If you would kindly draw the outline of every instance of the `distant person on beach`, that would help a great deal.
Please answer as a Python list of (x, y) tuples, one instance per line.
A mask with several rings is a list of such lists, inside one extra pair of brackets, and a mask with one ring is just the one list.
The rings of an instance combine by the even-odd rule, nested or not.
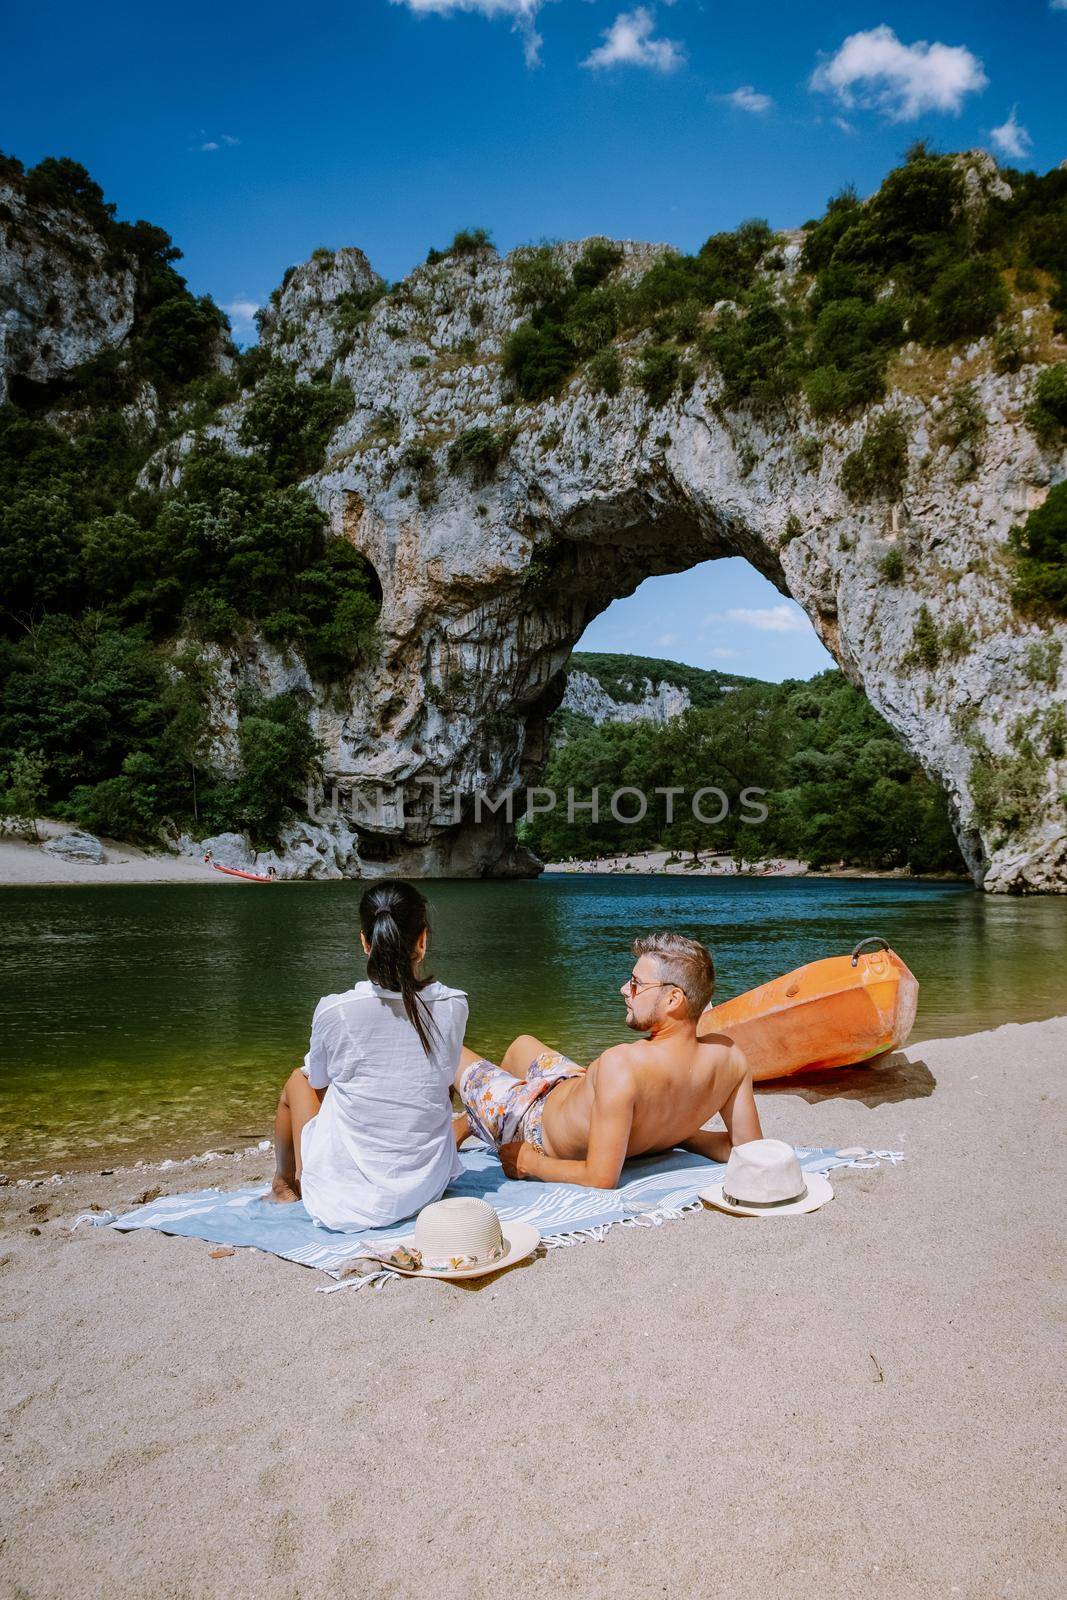
[(302, 1199), (311, 1217), (328, 1228), (351, 1231), (393, 1223), (440, 1198), (449, 1182), (462, 1171), (452, 1127), (450, 1088), (460, 1056), (468, 1014), (467, 995), (420, 973), (429, 934), (426, 900), (411, 885), (383, 880), (365, 893), (360, 902), (361, 939), (369, 977), (344, 993), (324, 996), (315, 1009), (309, 1050), (303, 1068), (292, 1072), (278, 1102), (275, 1126), (276, 1170), (272, 1198), (283, 1203)]
[[(717, 1161), (726, 1161), (733, 1145), (763, 1137), (745, 1056), (723, 1035), (697, 1036), (695, 1025), (712, 998), (715, 974), (711, 953), (701, 943), (677, 933), (656, 933), (633, 940), (636, 963), (620, 990), (626, 1005), (626, 1026), (649, 1037), (607, 1049), (586, 1069), (531, 1035), (521, 1035), (510, 1044), (499, 1067), (464, 1047), (454, 1083), (465, 1110), (456, 1120), (457, 1144), (471, 1133), (497, 1148), (508, 1177), (615, 1188), (626, 1158), (681, 1147)], [(702, 1125), (719, 1112), (726, 1131), (706, 1132)]]

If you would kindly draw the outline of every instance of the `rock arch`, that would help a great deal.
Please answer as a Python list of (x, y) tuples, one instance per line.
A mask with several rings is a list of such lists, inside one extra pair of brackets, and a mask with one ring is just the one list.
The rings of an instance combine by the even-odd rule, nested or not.
[[(850, 420), (815, 424), (800, 405), (769, 417), (725, 409), (714, 373), (658, 408), (634, 385), (606, 397), (578, 377), (555, 399), (535, 406), (506, 400), (500, 372), (501, 345), (516, 321), (508, 261), (488, 251), (418, 269), (376, 307), (355, 344), (338, 338), (332, 306), (346, 275), (334, 265), (329, 296), (321, 291), (313, 261), (291, 274), (265, 334), (270, 350), (308, 376), (326, 369), (351, 380), (358, 404), (311, 485), (340, 531), (368, 555), (383, 583), (382, 659), (352, 684), (347, 707), (323, 720), (329, 782), (394, 796), (390, 818), (360, 838), (395, 871), (458, 876), (531, 870), (504, 821), (434, 810), (432, 783), (467, 796), (533, 781), (544, 759), (545, 721), (560, 697), (566, 659), (591, 616), (651, 574), (682, 570), (712, 557), (739, 553), (804, 608), (833, 657), (948, 793), (961, 845), (977, 882), (990, 889), (1034, 892), (1067, 888), (1066, 762), (1033, 743), (1048, 705), (1065, 703), (1064, 683), (1035, 685), (1031, 654), (1043, 633), (1011, 609), (1006, 558), (1008, 531), (1066, 469), (1038, 448), (1023, 419), (1034, 371), (998, 373), (981, 345), (965, 354), (988, 425), (981, 463), (965, 482), (953, 451), (938, 441), (937, 414), (957, 376), (950, 365), (933, 377), (907, 349), (892, 370), (893, 388), (883, 403)], [(908, 438), (908, 481), (899, 501), (852, 502), (840, 484), (841, 465), (879, 415), (890, 410), (902, 419)], [(985, 819), (974, 795), (977, 764), (1012, 783), (1021, 730), (1037, 753), (1027, 769), (1030, 814), (1012, 834)], [(943, 631), (955, 624), (953, 650), (932, 670), (913, 651), (916, 620), (926, 605)], [(449, 447), (470, 429), (488, 430), (494, 448), (478, 472)], [(664, 247), (625, 244), (623, 271), (638, 272)], [(365, 290), (370, 270), (359, 251), (346, 251), (347, 269)], [(886, 577), (885, 554), (902, 551), (903, 577)], [(422, 785), (426, 797), (397, 812), (395, 800)], [(557, 247), (569, 261), (581, 245)]]

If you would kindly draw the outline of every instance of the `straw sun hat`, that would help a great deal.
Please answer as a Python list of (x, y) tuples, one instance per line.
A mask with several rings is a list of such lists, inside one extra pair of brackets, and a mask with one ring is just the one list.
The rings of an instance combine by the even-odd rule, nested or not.
[(760, 1139), (735, 1146), (731, 1151), (723, 1181), (700, 1191), (700, 1198), (712, 1206), (733, 1214), (766, 1218), (812, 1212), (833, 1197), (833, 1189), (824, 1175), (804, 1172), (794, 1149), (782, 1140)]
[(519, 1222), (502, 1223), (494, 1207), (476, 1197), (456, 1197), (437, 1201), (421, 1209), (416, 1219), (414, 1236), (391, 1254), (386, 1264), (404, 1275), (458, 1280), (481, 1277), (511, 1266), (532, 1254), (540, 1244), (540, 1232), (530, 1224)]

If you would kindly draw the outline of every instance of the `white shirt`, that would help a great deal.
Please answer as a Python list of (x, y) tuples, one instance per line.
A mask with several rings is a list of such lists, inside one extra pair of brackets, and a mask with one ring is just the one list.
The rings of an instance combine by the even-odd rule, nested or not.
[(308, 1213), (321, 1225), (345, 1232), (386, 1225), (408, 1216), (438, 1198), (462, 1169), (452, 1129), (449, 1091), (458, 1063), (468, 1015), (467, 995), (434, 980), (419, 992), (437, 1027), (429, 1029), (431, 1051), (427, 1054), (405, 1012), (401, 995), (364, 980), (343, 994), (325, 996), (316, 1007), (304, 1069), (313, 1087), (328, 1089), (319, 1112), (303, 1128), (301, 1192)]

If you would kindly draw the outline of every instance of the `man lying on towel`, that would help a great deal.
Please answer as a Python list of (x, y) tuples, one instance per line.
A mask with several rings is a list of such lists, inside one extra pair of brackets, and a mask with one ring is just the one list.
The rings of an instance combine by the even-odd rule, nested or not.
[[(465, 1110), (454, 1122), (459, 1144), (471, 1133), (497, 1149), (508, 1177), (607, 1188), (616, 1187), (625, 1158), (681, 1147), (717, 1161), (726, 1161), (733, 1145), (763, 1137), (745, 1057), (727, 1037), (705, 1030), (698, 1041), (697, 1021), (712, 998), (715, 975), (711, 953), (699, 942), (674, 933), (657, 933), (634, 940), (635, 965), (620, 991), (626, 1003), (626, 1026), (648, 1038), (608, 1048), (586, 1069), (527, 1034), (512, 1041), (498, 1067), (464, 1046), (454, 1083)], [(702, 1125), (719, 1112), (726, 1131), (707, 1132)]]

